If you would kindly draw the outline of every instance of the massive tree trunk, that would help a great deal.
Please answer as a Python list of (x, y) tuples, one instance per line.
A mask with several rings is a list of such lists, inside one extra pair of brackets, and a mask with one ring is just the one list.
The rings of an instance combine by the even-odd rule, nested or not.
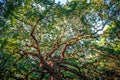
[(50, 80), (62, 80), (62, 78), (60, 74), (58, 73), (54, 74), (51, 74), (50, 76)]
[(51, 62), (50, 65), (54, 70), (51, 72), (50, 76), (50, 80), (62, 80), (61, 72), (60, 69), (55, 62)]

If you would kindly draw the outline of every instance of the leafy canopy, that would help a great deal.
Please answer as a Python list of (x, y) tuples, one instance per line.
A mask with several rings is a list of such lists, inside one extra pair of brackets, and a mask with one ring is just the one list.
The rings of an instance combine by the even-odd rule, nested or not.
[(78, 80), (101, 79), (120, 79), (120, 60), (119, 62), (120, 56), (120, 27), (120, 0), (73, 0), (68, 2), (64, 5), (57, 3), (53, 0), (1, 0), (0, 3), (0, 76), (2, 80), (7, 80), (5, 79), (14, 80), (14, 79), (21, 80), (36, 80), (40, 79), (46, 80), (50, 79), (51, 80), (74, 80), (72, 79)]

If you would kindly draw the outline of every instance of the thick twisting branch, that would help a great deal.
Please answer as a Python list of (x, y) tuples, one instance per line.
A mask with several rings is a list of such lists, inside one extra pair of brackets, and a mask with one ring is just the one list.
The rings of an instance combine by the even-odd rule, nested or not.
[(63, 59), (64, 55), (64, 54), (66, 50), (69, 45), (78, 41), (82, 39), (91, 38), (92, 38), (92, 37), (91, 33), (90, 35), (86, 35), (82, 36), (79, 35), (74, 38), (70, 39), (69, 41), (65, 42), (65, 46), (63, 48), (61, 52), (61, 56)]
[(92, 34), (88, 35), (81, 36), (79, 35), (74, 38), (72, 38), (69, 40), (63, 43), (62, 43), (56, 47), (51, 50), (46, 56), (45, 59), (48, 59), (48, 56), (50, 58), (53, 53), (61, 46), (64, 45), (63, 49), (61, 51), (61, 57), (63, 57), (66, 50), (69, 45), (78, 41), (82, 39), (92, 38)]
[(61, 58), (65, 57), (64, 56), (65, 50), (66, 52), (67, 46), (70, 44), (65, 44), (65, 45), (62, 50), (61, 53)]
[(39, 17), (36, 22), (36, 23), (32, 28), (31, 34), (30, 34), (33, 39), (34, 40), (37, 47), (37, 51), (40, 52), (38, 42), (34, 34), (35, 29), (39, 23), (40, 19)]
[(34, 32), (37, 26), (38, 25), (41, 18), (39, 17), (36, 21), (36, 22), (34, 26), (32, 26), (32, 30), (30, 35), (31, 35), (32, 38), (35, 42), (34, 46), (35, 44), (36, 46), (36, 48), (39, 54), (39, 57), (42, 62), (43, 58), (41, 54), (40, 53), (39, 44), (37, 43), (39, 43), (34, 34)]
[(33, 43), (34, 46), (28, 45), (26, 44), (27, 47), (33, 47), (38, 51), (36, 52), (35, 52), (22, 51), (25, 55), (29, 55), (38, 57), (40, 60), (40, 65), (43, 65), (39, 67), (41, 67), (48, 71), (48, 72), (52, 73), (53, 72), (53, 68), (44, 60), (39, 48), (39, 42), (34, 34), (36, 28), (39, 23), (40, 20), (44, 18), (43, 17), (41, 18), (39, 17), (36, 21), (36, 22), (32, 27), (31, 25), (32, 29), (30, 35), (34, 41), (34, 45)]
[(60, 45), (54, 48), (49, 52), (48, 53), (45, 57), (45, 61), (46, 59), (47, 61), (48, 57), (51, 58), (51, 56), (60, 46)]

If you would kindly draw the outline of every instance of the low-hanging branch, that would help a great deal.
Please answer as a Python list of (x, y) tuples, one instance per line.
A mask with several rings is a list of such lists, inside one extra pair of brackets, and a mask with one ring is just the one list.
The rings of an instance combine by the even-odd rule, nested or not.
[(28, 80), (29, 75), (33, 73), (34, 72), (42, 73), (42, 71), (34, 69), (30, 71), (25, 75), (25, 79)]
[(60, 65), (61, 69), (67, 71), (68, 71), (77, 75), (85, 80), (89, 80), (87, 76), (80, 72), (76, 71), (76, 70), (63, 65)]

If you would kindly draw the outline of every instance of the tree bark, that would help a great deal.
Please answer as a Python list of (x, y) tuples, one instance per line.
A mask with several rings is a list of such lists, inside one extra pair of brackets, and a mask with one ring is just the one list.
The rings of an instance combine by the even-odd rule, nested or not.
[(50, 80), (62, 80), (61, 72), (60, 69), (55, 62), (51, 62), (50, 66), (53, 67), (53, 70), (50, 75)]
[(60, 74), (58, 73), (54, 74), (51, 74), (50, 76), (50, 80), (62, 80), (62, 78)]

